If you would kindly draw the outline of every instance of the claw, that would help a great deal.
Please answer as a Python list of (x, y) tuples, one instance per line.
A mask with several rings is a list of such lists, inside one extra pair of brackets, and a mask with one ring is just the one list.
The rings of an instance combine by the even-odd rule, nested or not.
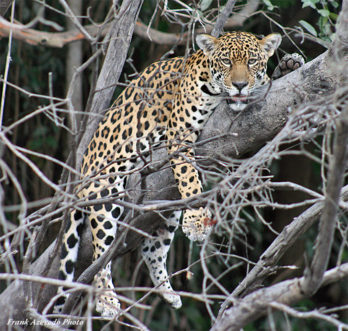
[(192, 241), (202, 241), (208, 236), (211, 231), (212, 227), (216, 224), (216, 220), (212, 219), (210, 211), (202, 208), (199, 209), (187, 210), (184, 213), (182, 229), (186, 236)]

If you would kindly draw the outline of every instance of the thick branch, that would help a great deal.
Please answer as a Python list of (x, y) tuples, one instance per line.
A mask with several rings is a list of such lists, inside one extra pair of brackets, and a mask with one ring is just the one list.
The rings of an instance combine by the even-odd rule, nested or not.
[(211, 33), (212, 36), (217, 37), (220, 35), (226, 22), (228, 18), (231, 14), (233, 10), (236, 0), (228, 0), (228, 1), (222, 10), (218, 17), (214, 27)]
[[(198, 153), (215, 159), (220, 156), (229, 157), (239, 157), (249, 151), (254, 150), (268, 141), (280, 130), (286, 121), (288, 109), (302, 102), (305, 95), (307, 100), (313, 95), (317, 96), (317, 91), (322, 89), (323, 84), (328, 91), (337, 83), (337, 76), (330, 77), (326, 64), (326, 53), (307, 64), (302, 68), (275, 82), (264, 100), (260, 100), (257, 105), (248, 109), (235, 117), (226, 105), (222, 105), (213, 115), (208, 122), (200, 138), (201, 141), (217, 136), (223, 135), (223, 138), (211, 141), (202, 148), (198, 149)], [(145, 200), (174, 199), (176, 191), (170, 168), (164, 169), (145, 178), (144, 183), (147, 193)], [(0, 296), (0, 308), (8, 314), (2, 314), (0, 322), (6, 321), (11, 316), (18, 318), (23, 317), (23, 301), (21, 297), (23, 290), (23, 286), (21, 282), (10, 285)], [(161, 217), (153, 213), (147, 213), (134, 220), (134, 226), (150, 231), (162, 223)], [(85, 257), (89, 255), (89, 258), (80, 258), (79, 261), (90, 262), (91, 247), (89, 237), (83, 237), (81, 254)], [(40, 274), (47, 262), (50, 249), (34, 264), (33, 269), (36, 273)], [(143, 236), (130, 230), (131, 239), (127, 241), (127, 250), (135, 248)], [(43, 304), (47, 303), (56, 289), (48, 287), (40, 294)], [(57, 260), (50, 270), (49, 276), (57, 276)], [(33, 286), (34, 295), (38, 294), (41, 288)], [(124, 247), (115, 253), (119, 255), (125, 252)], [(137, 182), (139, 178), (137, 174), (133, 178), (133, 182)], [(153, 156), (161, 160), (160, 152)]]
[(84, 130), (77, 152), (77, 157), (78, 163), (75, 169), (79, 169), (83, 154), (94, 133), (97, 129), (98, 123), (93, 115), (102, 114), (109, 107), (111, 99), (115, 89), (125, 61), (126, 59), (129, 46), (133, 33), (134, 27), (142, 4), (142, 0), (129, 0), (123, 1), (118, 16), (114, 21), (114, 22), (110, 32), (110, 40), (102, 68), (97, 81), (89, 112), (93, 116), (89, 116), (90, 119), (87, 124), (83, 126)]
[[(241, 300), (234, 302), (234, 306), (226, 311), (223, 315), (221, 319), (218, 319), (211, 330), (212, 331), (230, 331), (239, 330), (259, 317), (267, 313), (267, 308), (274, 302), (285, 304), (292, 304), (306, 297), (305, 296), (301, 289), (301, 284), (304, 280), (303, 277), (285, 281), (284, 281), (272, 286), (253, 292)], [(326, 285), (339, 280), (348, 276), (348, 263), (325, 272), (322, 285)]]
[[(13, 38), (20, 40), (32, 45), (42, 45), (50, 47), (62, 47), (69, 43), (85, 39), (85, 35), (76, 29), (69, 30), (64, 32), (46, 32), (28, 28), (24, 28), (24, 26), (19, 24), (13, 24), (0, 17), (0, 37), (8, 37), (12, 27)], [(135, 26), (134, 31), (136, 35), (157, 44), (168, 45), (178, 44), (181, 45), (185, 45), (188, 39), (192, 37), (191, 33), (178, 34), (174, 33), (165, 33), (152, 28), (150, 28), (140, 21), (138, 21)], [(244, 21), (256, 10), (259, 4), (259, 0), (250, 0), (240, 12), (236, 13), (226, 21), (224, 28), (227, 29), (243, 25)], [(102, 26), (90, 25), (84, 26), (84, 28), (92, 37), (99, 35), (103, 37), (109, 33), (112, 23), (101, 25)], [(209, 26), (205, 29), (197, 29), (196, 33), (210, 33), (213, 28)]]

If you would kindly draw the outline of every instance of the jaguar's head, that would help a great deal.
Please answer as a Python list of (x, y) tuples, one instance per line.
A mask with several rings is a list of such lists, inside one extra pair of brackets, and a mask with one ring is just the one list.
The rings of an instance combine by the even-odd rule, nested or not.
[(248, 99), (253, 90), (269, 81), (269, 78), (266, 73), (268, 59), (273, 55), (275, 51), (281, 43), (281, 36), (276, 33), (271, 34), (261, 39), (259, 39), (251, 33), (243, 32), (233, 32), (225, 34), (218, 38), (205, 34), (198, 35), (196, 39), (198, 46), (202, 49), (208, 60), (213, 81), (227, 96), (227, 100), (231, 108), (236, 111), (240, 111), (244, 109), (248, 103)]

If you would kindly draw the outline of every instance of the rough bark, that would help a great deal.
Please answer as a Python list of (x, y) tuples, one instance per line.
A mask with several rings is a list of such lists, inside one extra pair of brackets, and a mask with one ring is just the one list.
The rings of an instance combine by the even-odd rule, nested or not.
[[(115, 89), (125, 61), (127, 57), (127, 53), (142, 2), (142, 0), (127, 1), (123, 1), (118, 16), (114, 21), (113, 25), (110, 31), (110, 40), (102, 68), (96, 84), (89, 111), (91, 120), (86, 123), (83, 127), (84, 132), (79, 143), (79, 146), (77, 150), (77, 160), (82, 160), (82, 156), (96, 129), (98, 124), (93, 115), (102, 115), (106, 110), (109, 107), (112, 96)], [(76, 164), (76, 169), (79, 169), (80, 164)]]

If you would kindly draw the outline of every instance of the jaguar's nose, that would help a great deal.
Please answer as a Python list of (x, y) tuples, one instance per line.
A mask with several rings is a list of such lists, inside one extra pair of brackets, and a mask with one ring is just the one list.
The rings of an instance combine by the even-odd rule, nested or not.
[(246, 85), (247, 87), (248, 83), (244, 81), (240, 82), (233, 82), (232, 85), (238, 89), (238, 90), (240, 94), (242, 90)]

